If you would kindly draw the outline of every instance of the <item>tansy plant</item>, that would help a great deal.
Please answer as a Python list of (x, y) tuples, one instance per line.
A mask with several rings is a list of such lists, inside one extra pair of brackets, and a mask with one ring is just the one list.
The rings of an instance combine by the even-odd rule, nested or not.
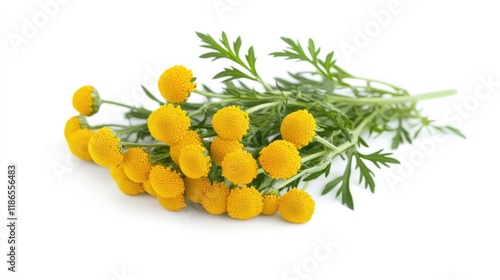
[[(254, 48), (250, 47), (245, 54), (241, 54), (242, 41), (239, 37), (232, 43), (224, 32), (218, 41), (208, 34), (197, 33), (206, 52), (200, 58), (226, 61), (231, 63), (213, 78), (222, 80), (222, 90), (216, 92), (205, 85), (197, 85), (192, 71), (180, 64), (169, 68), (158, 79), (158, 89), (163, 98), (159, 98), (143, 87), (146, 96), (159, 104), (151, 110), (102, 99), (93, 86), (85, 86), (75, 91), (72, 104), (80, 114), (69, 119), (64, 130), (71, 152), (79, 158), (92, 161), (109, 169), (120, 190), (129, 196), (145, 192), (157, 198), (161, 206), (174, 212), (186, 207), (186, 198), (194, 203), (200, 203), (207, 212), (216, 215), (227, 213), (232, 218), (244, 220), (260, 215), (275, 215), (278, 211), (284, 220), (294, 223), (304, 223), (311, 220), (316, 204), (304, 188), (312, 181), (321, 176), (329, 177), (330, 171), (338, 175), (323, 187), (322, 194), (333, 192), (348, 208), (355, 209), (350, 189), (352, 183), (357, 183), (375, 192), (374, 167), (379, 168), (399, 163), (390, 153), (383, 150), (369, 153), (364, 151), (368, 146), (368, 139), (383, 134), (390, 135), (390, 148), (395, 149), (405, 142), (411, 143), (424, 129), (441, 133), (451, 132), (463, 137), (461, 131), (449, 126), (439, 126), (417, 108), (417, 101), (451, 95), (455, 91), (449, 90), (411, 96), (407, 90), (385, 82), (354, 76), (337, 65), (332, 52), (322, 55), (311, 39), (305, 45), (288, 38), (282, 38), (287, 48), (270, 54), (275, 58), (305, 62), (310, 70), (289, 74), (289, 78), (276, 78), (266, 83), (257, 70)], [(89, 125), (90, 116), (96, 113), (104, 103), (128, 108), (125, 118), (135, 120), (133, 125), (111, 124)], [(188, 101), (191, 93), (206, 97), (206, 103), (193, 103)], [(356, 172), (360, 174), (357, 180), (350, 176)], [(344, 160), (333, 165), (335, 157)]]

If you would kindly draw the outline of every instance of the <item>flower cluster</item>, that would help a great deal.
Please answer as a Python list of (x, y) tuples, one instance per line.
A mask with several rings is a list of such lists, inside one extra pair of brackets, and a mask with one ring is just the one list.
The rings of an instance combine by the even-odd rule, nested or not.
[[(146, 128), (148, 141), (128, 142), (124, 141), (124, 134), (130, 133), (130, 128), (112, 124), (89, 127), (86, 117), (94, 114), (102, 103), (121, 104), (100, 99), (93, 86), (86, 86), (74, 92), (73, 105), (81, 115), (69, 118), (64, 131), (71, 152), (79, 158), (91, 161), (103, 167), (108, 168), (120, 191), (127, 195), (135, 195), (146, 193), (157, 198), (160, 205), (171, 211), (178, 211), (187, 206), (186, 200), (200, 204), (209, 214), (218, 215), (226, 213), (230, 217), (241, 220), (249, 219), (261, 215), (273, 215), (280, 212), (284, 220), (294, 223), (304, 223), (310, 220), (313, 214), (315, 205), (313, 200), (307, 192), (295, 188), (283, 194), (271, 184), (254, 184), (259, 174), (274, 180), (289, 178), (297, 173), (301, 165), (301, 159), (298, 149), (311, 141), (315, 126), (314, 118), (301, 120), (297, 115), (308, 114), (306, 110), (299, 110), (288, 115), (283, 121), (282, 127), (284, 140), (275, 140), (259, 150), (244, 141), (251, 125), (251, 115), (239, 106), (234, 105), (220, 106), (213, 114), (207, 124), (200, 126), (200, 120), (196, 112), (185, 108), (192, 108), (194, 104), (185, 103), (196, 87), (192, 72), (183, 66), (175, 66), (166, 70), (160, 77), (158, 83), (159, 90), (166, 102), (161, 102), (159, 107), (151, 111), (137, 111), (147, 122), (136, 127), (136, 131)], [(297, 125), (301, 128), (299, 134), (307, 133), (309, 135), (299, 137), (288, 131)], [(297, 191), (302, 195), (293, 195)], [(204, 105), (199, 104), (197, 110)], [(208, 110), (202, 113), (208, 114)]]
[[(215, 92), (205, 85), (199, 86), (191, 70), (180, 64), (165, 70), (158, 80), (158, 91), (163, 98), (158, 98), (143, 86), (145, 96), (158, 103), (158, 107), (150, 109), (132, 106), (101, 98), (94, 86), (83, 86), (73, 94), (73, 106), (79, 114), (70, 118), (64, 129), (64, 134), (72, 154), (81, 159), (89, 161), (108, 169), (119, 190), (127, 195), (147, 194), (156, 198), (161, 206), (171, 211), (180, 211), (190, 203), (199, 204), (209, 213), (215, 215), (227, 214), (231, 218), (245, 220), (261, 215), (270, 216), (278, 213), (286, 221), (293, 223), (306, 223), (313, 217), (315, 202), (305, 189), (308, 183), (323, 175), (328, 178), (334, 157), (341, 157), (347, 161), (344, 174), (333, 179), (324, 186), (323, 195), (337, 188), (336, 193), (349, 208), (353, 208), (352, 196), (349, 188), (351, 169), (359, 169), (361, 183), (374, 192), (374, 172), (368, 168), (367, 161), (377, 167), (400, 163), (382, 150), (370, 154), (361, 152), (360, 148), (369, 146), (361, 136), (367, 130), (370, 134), (397, 133), (392, 140), (392, 148), (412, 139), (407, 127), (416, 128), (415, 138), (422, 128), (461, 133), (450, 126), (437, 127), (414, 106), (417, 100), (447, 95), (451, 92), (439, 92), (418, 96), (410, 96), (405, 90), (387, 83), (353, 76), (336, 65), (331, 52), (324, 58), (318, 58), (319, 51), (310, 40), (307, 51), (297, 42), (283, 37), (289, 48), (271, 55), (307, 62), (314, 65), (315, 72), (291, 73), (292, 80), (276, 78), (273, 83), (265, 83), (257, 73), (253, 48), (249, 49), (243, 60), (240, 56), (241, 38), (231, 44), (224, 33), (219, 43), (208, 35), (197, 33), (203, 42), (202, 47), (211, 49), (201, 57), (231, 60), (237, 67), (225, 68), (213, 78), (224, 78), (222, 92)], [(111, 124), (90, 125), (91, 117), (100, 111), (103, 104), (127, 108), (126, 118), (129, 124)], [(191, 93), (203, 96), (206, 100), (200, 103), (190, 102)], [(421, 121), (421, 126), (414, 123), (405, 124), (413, 120)]]

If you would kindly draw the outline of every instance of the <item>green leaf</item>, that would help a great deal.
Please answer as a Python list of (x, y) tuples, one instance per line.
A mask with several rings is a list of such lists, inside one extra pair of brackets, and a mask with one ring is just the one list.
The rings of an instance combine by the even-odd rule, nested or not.
[(141, 86), (146, 95), (152, 100), (158, 102), (160, 106), (164, 104), (165, 104), (165, 103), (156, 98), (153, 94), (142, 85)]
[(445, 126), (446, 129), (465, 139), (466, 139), (466, 136), (458, 129), (454, 127), (450, 126)]
[(342, 204), (344, 204), (349, 208), (353, 210), (354, 210), (354, 205), (352, 195), (350, 191), (350, 185), (351, 165), (352, 163), (353, 151), (351, 150), (350, 149), (347, 155), (347, 162), (343, 177), (342, 178), (342, 183), (336, 195), (337, 197), (341, 194), (341, 198)]
[(331, 191), (342, 181), (343, 177), (341, 176), (340, 176), (326, 184), (321, 194), (324, 195), (330, 192)]

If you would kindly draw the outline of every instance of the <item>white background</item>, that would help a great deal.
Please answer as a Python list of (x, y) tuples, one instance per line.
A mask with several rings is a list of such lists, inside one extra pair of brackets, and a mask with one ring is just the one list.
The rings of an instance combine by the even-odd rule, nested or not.
[[(166, 1), (61, 1), (48, 12), (42, 6), (50, 0), (1, 1), (0, 89), (1, 157), (0, 174), (5, 174), (9, 163), (18, 164), (18, 273), (6, 272), (6, 189), (2, 188), (0, 205), (2, 221), (0, 232), (0, 279), (325, 279), (419, 279), (436, 280), (499, 279), (500, 249), (498, 159), (500, 155), (498, 140), (500, 62), (498, 32), (500, 18), (494, 1), (396, 1), (396, 10), (388, 8), (391, 1), (250, 1), (246, 0)], [(376, 172), (377, 190), (375, 194), (353, 185), (356, 211), (349, 210), (332, 197), (319, 195), (325, 180), (317, 180), (308, 189), (316, 200), (316, 213), (308, 224), (298, 225), (286, 223), (279, 216), (237, 221), (225, 216), (210, 216), (197, 207), (190, 207), (178, 213), (167, 212), (150, 196), (129, 197), (120, 193), (106, 169), (76, 159), (70, 155), (63, 134), (64, 123), (75, 113), (71, 105), (72, 94), (80, 85), (93, 84), (104, 98), (136, 104), (146, 101), (137, 92), (141, 83), (158, 93), (154, 83), (162, 70), (180, 63), (193, 70), (200, 83), (219, 84), (210, 77), (227, 64), (221, 61), (214, 63), (197, 58), (202, 52), (195, 31), (219, 35), (223, 29), (232, 37), (241, 35), (245, 46), (254, 45), (262, 75), (268, 80), (291, 69), (306, 69), (303, 65), (270, 58), (267, 54), (283, 47), (279, 35), (304, 40), (311, 37), (325, 50), (335, 50), (339, 65), (355, 74), (392, 82), (408, 89), (414, 94), (451, 88), (457, 89), (457, 95), (419, 104), (423, 111), (444, 124), (456, 124), (467, 136), (466, 140), (452, 136), (436, 141), (426, 134), (419, 143), (404, 146), (394, 153), (405, 165)], [(121, 119), (119, 111), (103, 106), (102, 112), (88, 121), (94, 123)], [(387, 148), (390, 138), (382, 137), (373, 142), (374, 148)], [(374, 20), (383, 10), (392, 12), (380, 24)], [(480, 80), (498, 81), (488, 91)], [(349, 55), (346, 45), (356, 48), (356, 53)], [(332, 173), (340, 174), (344, 166), (340, 164)], [(35, 30), (26, 26), (36, 22)]]

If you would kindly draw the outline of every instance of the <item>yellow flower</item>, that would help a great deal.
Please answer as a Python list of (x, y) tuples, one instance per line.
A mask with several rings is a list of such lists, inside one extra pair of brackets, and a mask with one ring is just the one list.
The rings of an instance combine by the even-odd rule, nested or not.
[(260, 153), (259, 161), (262, 167), (268, 174), (271, 178), (276, 179), (287, 179), (292, 176), (296, 174), (300, 167), (301, 163), (301, 158), (297, 149), (293, 144), (287, 141), (281, 140), (276, 140), (261, 150)]
[(220, 166), (224, 158), (227, 154), (238, 150), (242, 150), (243, 148), (243, 144), (242, 144), (237, 140), (230, 140), (217, 136), (212, 140), (210, 148), (210, 154), (212, 158), (216, 165)]
[(205, 148), (201, 145), (190, 145), (183, 148), (180, 155), (179, 160), (179, 165), (183, 174), (188, 177), (194, 179), (207, 176), (210, 170), (211, 165), (209, 156), (205, 156)]
[(98, 112), (101, 103), (99, 95), (95, 88), (89, 85), (88, 86), (84, 86), (80, 88), (74, 93), (72, 101), (74, 108), (82, 115), (86, 116), (90, 116)]
[(94, 162), (101, 166), (108, 167), (116, 166), (122, 163), (123, 157), (122, 152), (121, 154), (120, 139), (107, 127), (103, 127), (96, 131), (93, 136), (89, 140), (88, 149), (91, 156)]
[(192, 71), (183, 66), (175, 66), (170, 68), (163, 72), (158, 81), (159, 90), (163, 97), (170, 103), (183, 103), (188, 99), (190, 92), (194, 91), (196, 84), (193, 78)]
[(289, 222), (294, 223), (304, 223), (310, 220), (314, 212), (315, 208), (315, 202), (307, 192), (294, 188), (286, 193), (280, 198), (279, 203), (279, 212), (283, 219)]
[(314, 117), (306, 110), (298, 110), (287, 115), (282, 121), (280, 131), (283, 139), (292, 143), (299, 149), (308, 144), (312, 141), (315, 134), (316, 123)]
[(263, 197), (263, 205), (262, 214), (265, 215), (273, 215), (278, 212), (279, 197), (273, 194), (269, 194), (264, 196)]
[(203, 177), (196, 179), (194, 179), (187, 177), (184, 178), (185, 191), (186, 195), (192, 202), (196, 203), (200, 203), (202, 198), (210, 184), (208, 177)]
[(143, 183), (144, 191), (151, 195), (151, 196), (156, 197), (157, 197), (156, 193), (152, 187), (149, 179)]
[(216, 112), (213, 116), (212, 120), (212, 124), (213, 128), (218, 135), (223, 138), (233, 140), (241, 140), (242, 138), (247, 132), (249, 128), (249, 120), (248, 113), (244, 111), (243, 112), (239, 106), (229, 106), (221, 109)]
[(177, 164), (179, 164), (179, 159), (182, 149), (187, 146), (192, 145), (199, 145), (203, 144), (199, 136), (196, 131), (188, 130), (184, 135), (178, 142), (171, 145), (170, 148), (170, 155), (173, 161)]
[(227, 200), (229, 193), (229, 189), (227, 185), (223, 182), (215, 182), (210, 186), (208, 187), (206, 191), (201, 200), (202, 205), (207, 212), (211, 214), (216, 215), (222, 214), (226, 212)]
[(172, 211), (178, 211), (186, 207), (185, 198), (183, 194), (180, 195), (175, 197), (170, 198), (166, 198), (159, 196), (157, 198), (159, 203), (166, 209)]
[(221, 165), (222, 167), (222, 176), (234, 184), (247, 184), (257, 177), (258, 170), (258, 166), (256, 161), (250, 153), (246, 151), (242, 150), (237, 151), (233, 152), (226, 155)]
[(90, 156), (88, 147), (89, 143), (89, 139), (93, 136), (94, 132), (89, 129), (80, 129), (70, 135), (68, 141), (69, 148), (72, 154), (81, 159), (89, 161), (92, 161), (92, 157)]
[(66, 140), (68, 140), (71, 135), (72, 134), (80, 129), (89, 128), (88, 124), (86, 120), (83, 116), (73, 116), (67, 121), (65, 126), (64, 133)]
[(125, 172), (130, 179), (135, 182), (142, 183), (148, 180), (150, 170), (152, 166), (149, 160), (149, 154), (141, 148), (135, 147), (137, 148), (131, 148), (124, 153), (123, 157), (123, 161), (122, 165)]
[(165, 167), (161, 165), (156, 165), (151, 168), (149, 176), (149, 180), (151, 185), (157, 196), (160, 196), (166, 198), (173, 198), (183, 194), (185, 189), (184, 182), (179, 173), (173, 170), (169, 167)]
[(111, 166), (110, 169), (110, 174), (117, 184), (119, 188), (124, 194), (129, 195), (136, 195), (144, 192), (144, 188), (143, 184), (135, 182), (134, 182), (128, 178), (123, 169), (122, 165), (117, 165), (119, 166)]
[(263, 203), (261, 194), (253, 187), (241, 187), (243, 188), (236, 187), (231, 190), (229, 195), (227, 198), (227, 211), (229, 216), (236, 219), (243, 220), (249, 219), (254, 217), (258, 215), (262, 212), (263, 207)]
[(163, 105), (151, 113), (147, 121), (149, 130), (152, 136), (157, 140), (165, 143), (171, 145), (179, 141), (189, 129), (190, 125), (190, 119), (187, 115), (187, 112), (177, 106), (169, 104), (167, 105)]

